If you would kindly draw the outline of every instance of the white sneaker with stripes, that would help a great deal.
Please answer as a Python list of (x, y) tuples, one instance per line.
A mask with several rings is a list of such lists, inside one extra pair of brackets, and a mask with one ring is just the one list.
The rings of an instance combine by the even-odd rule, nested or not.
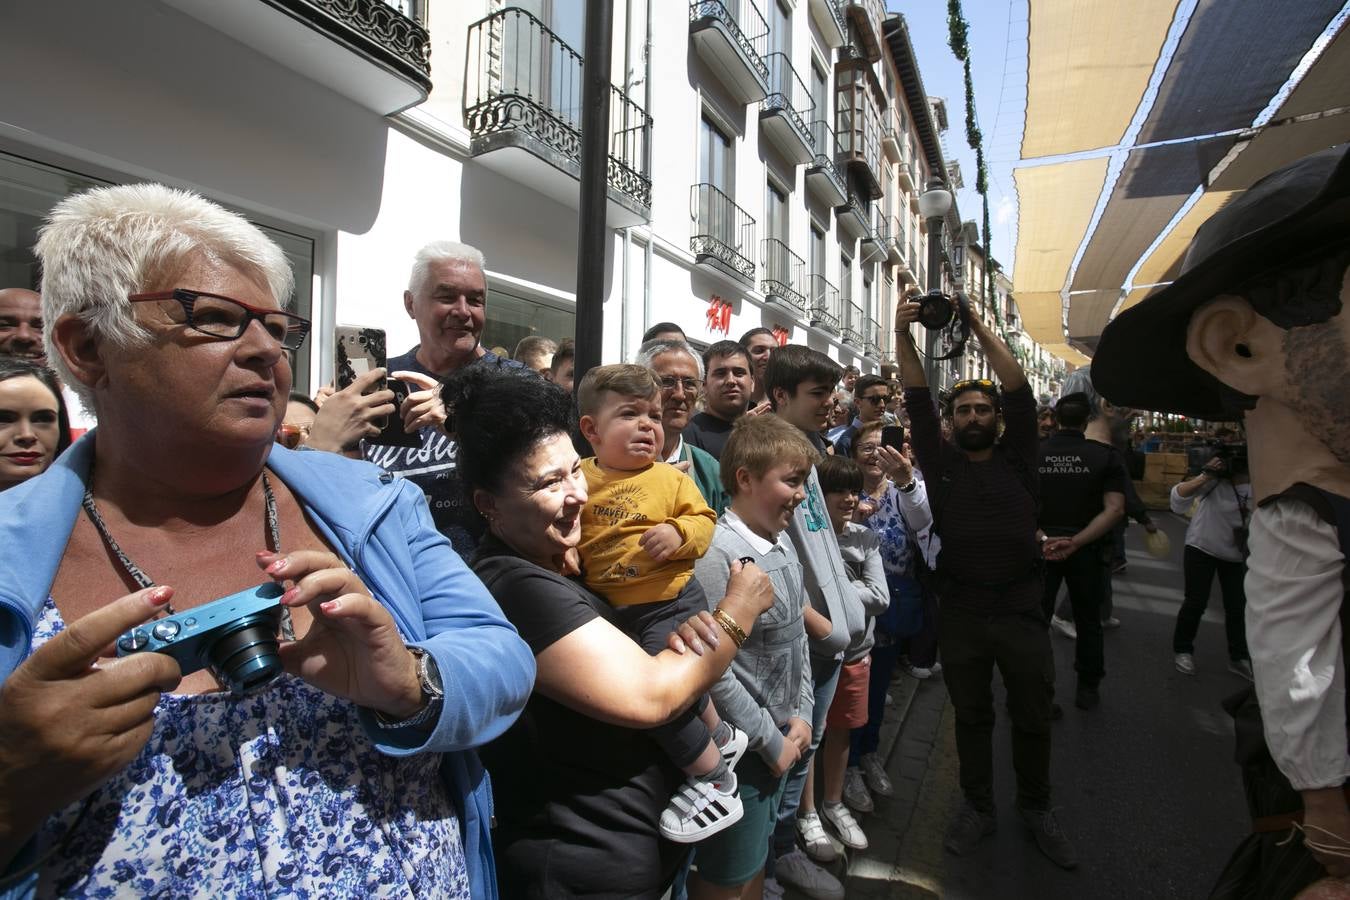
[(663, 836), (676, 843), (694, 843), (711, 836), (739, 821), (745, 811), (738, 795), (738, 782), (733, 771), (725, 781), (718, 783), (700, 780), (691, 775), (672, 798), (660, 818), (660, 830)]

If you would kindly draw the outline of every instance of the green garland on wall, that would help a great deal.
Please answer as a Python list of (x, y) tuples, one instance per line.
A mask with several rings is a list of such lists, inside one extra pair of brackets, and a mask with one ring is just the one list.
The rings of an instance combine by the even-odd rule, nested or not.
[[(969, 34), (969, 25), (963, 14), (961, 0), (948, 0), (949, 46), (956, 58), (963, 63), (964, 75), (966, 137), (968, 145), (976, 153), (976, 189), (982, 198), (982, 225), (985, 255), (985, 264), (983, 292), (987, 302), (991, 303), (995, 300), (993, 267), (989, 263), (992, 258), (992, 241), (988, 197), (988, 177), (982, 135), (977, 122), (968, 38)], [(1009, 340), (1000, 309), (995, 303), (995, 320), (1005, 341)]]

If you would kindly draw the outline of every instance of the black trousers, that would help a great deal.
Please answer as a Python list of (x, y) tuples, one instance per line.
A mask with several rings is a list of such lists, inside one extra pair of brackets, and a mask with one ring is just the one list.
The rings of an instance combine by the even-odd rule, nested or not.
[(939, 622), (939, 644), (942, 657), (944, 680), (956, 711), (955, 733), (960, 766), (960, 783), (966, 798), (975, 808), (987, 812), (994, 810), (992, 735), (995, 718), (992, 688), (993, 667), (997, 665), (1006, 688), (1012, 726), (1013, 758), (1017, 781), (1017, 806), (1027, 809), (1046, 810), (1050, 803), (1051, 708), (1054, 682), (1054, 662), (1045, 620), (1035, 612), (1023, 614), (979, 615), (951, 607), (944, 609)]
[(1250, 659), (1245, 636), (1245, 563), (1221, 560), (1195, 547), (1186, 545), (1183, 557), (1184, 599), (1174, 630), (1173, 645), (1174, 653), (1193, 653), (1195, 639), (1201, 619), (1207, 607), (1215, 575), (1218, 576), (1225, 614), (1225, 626), (1230, 660), (1238, 661)]
[(1046, 563), (1043, 605), (1047, 619), (1052, 614), (1061, 583), (1066, 584), (1077, 632), (1075, 647), (1075, 666), (1080, 687), (1096, 688), (1104, 675), (1104, 650), (1101, 623), (1102, 609), (1109, 578), (1109, 570), (1100, 546), (1090, 546), (1079, 549), (1065, 560)]

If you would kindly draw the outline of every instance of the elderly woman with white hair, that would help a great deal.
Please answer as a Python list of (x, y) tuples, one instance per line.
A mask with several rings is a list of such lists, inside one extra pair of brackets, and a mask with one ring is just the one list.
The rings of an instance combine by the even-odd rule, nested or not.
[(534, 658), (486, 591), (434, 528), (420, 491), (367, 465), (332, 454), (288, 450), (272, 442), (292, 384), (286, 349), (298, 350), (310, 323), (285, 309), (293, 279), (280, 249), (242, 218), (194, 195), (152, 184), (98, 188), (62, 201), (38, 239), (48, 357), (100, 422), (41, 476), (0, 495), (0, 856), (5, 888), (42, 895), (393, 896), (495, 897), (489, 833), (490, 787), (472, 748), (501, 734), (516, 718), (533, 686)]

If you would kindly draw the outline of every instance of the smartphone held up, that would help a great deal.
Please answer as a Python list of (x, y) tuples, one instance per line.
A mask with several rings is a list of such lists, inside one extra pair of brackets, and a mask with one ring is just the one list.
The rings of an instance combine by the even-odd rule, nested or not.
[[(386, 340), (384, 329), (341, 325), (335, 328), (335, 384), (338, 390), (346, 389), (360, 376), (387, 365)], [(368, 441), (373, 444), (404, 447), (418, 447), (422, 443), (418, 432), (408, 433), (397, 413), (375, 423), (380, 427), (380, 433)], [(387, 389), (394, 393), (394, 404), (397, 411), (410, 392), (407, 385), (397, 380), (382, 378), (369, 389), (368, 393)]]

